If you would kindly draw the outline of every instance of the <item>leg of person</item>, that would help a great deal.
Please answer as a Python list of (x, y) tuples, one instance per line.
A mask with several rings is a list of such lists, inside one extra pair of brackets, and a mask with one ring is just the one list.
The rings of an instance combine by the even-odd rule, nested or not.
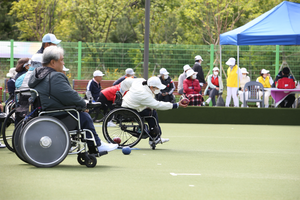
[(269, 106), (269, 98), (271, 94), (271, 92), (272, 91), (268, 90), (263, 91), (265, 92), (264, 99), (265, 108), (268, 108)]
[(288, 95), (286, 98), (285, 98), (283, 102), (285, 102), (283, 107), (290, 108), (291, 108), (295, 100), (295, 95), (293, 94)]
[[(259, 99), (261, 99), (263, 94), (262, 91), (259, 91), (258, 94)], [(260, 107), (260, 103), (258, 101), (256, 104), (259, 109)]]
[(234, 104), (234, 107), (239, 107), (239, 102), (237, 94), (238, 88), (239, 87), (236, 87), (232, 88), (232, 96)]
[(209, 104), (211, 100), (211, 95), (210, 97), (211, 91), (210, 87), (209, 89), (208, 87), (207, 94), (209, 97), (205, 102), (207, 104)]
[(243, 91), (239, 90), (241, 91), (238, 91), (238, 95), (239, 99), (242, 103), (241, 107), (243, 107), (243, 102), (244, 104), (243, 99)]
[[(91, 131), (93, 133), (97, 147), (98, 147), (99, 152), (102, 151), (110, 151), (115, 150), (118, 146), (118, 144), (106, 144), (105, 142), (101, 141), (95, 129), (92, 119), (88, 113), (84, 112), (81, 112), (79, 113), (80, 117), (80, 124), (82, 129), (87, 129)], [(89, 147), (90, 146), (94, 146), (94, 145), (91, 141), (87, 141)], [(89, 132), (86, 132), (86, 136), (89, 138), (91, 138), (91, 136)]]
[(229, 107), (229, 106), (231, 99), (232, 93), (231, 95), (232, 91), (232, 87), (227, 87), (227, 93), (225, 106), (228, 107)]
[(177, 92), (182, 95), (183, 93), (183, 89), (181, 89)]
[(218, 95), (219, 95), (219, 91), (215, 89), (211, 90), (210, 93), (209, 98), (211, 98), (213, 106), (217, 105), (216, 104), (215, 96)]

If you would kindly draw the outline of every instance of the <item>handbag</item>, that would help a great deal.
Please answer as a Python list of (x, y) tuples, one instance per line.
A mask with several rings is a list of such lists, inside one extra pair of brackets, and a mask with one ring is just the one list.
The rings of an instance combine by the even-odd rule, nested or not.
[(217, 106), (225, 106), (225, 103), (223, 98), (222, 97), (222, 93), (220, 93), (217, 100), (216, 105)]

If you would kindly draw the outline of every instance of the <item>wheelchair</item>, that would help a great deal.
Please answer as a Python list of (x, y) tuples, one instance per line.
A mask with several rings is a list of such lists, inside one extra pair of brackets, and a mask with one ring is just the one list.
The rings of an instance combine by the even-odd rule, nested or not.
[(7, 102), (4, 109), (4, 113), (1, 113), (0, 116), (0, 120), (2, 123), (1, 130), (1, 135), (6, 146), (10, 151), (14, 152), (11, 141), (12, 141), (12, 137), (13, 131), (11, 128), (8, 128), (15, 123), (15, 103), (14, 99), (12, 99)]
[[(53, 167), (61, 163), (65, 159), (68, 154), (77, 154), (77, 160), (79, 164), (89, 167), (95, 167), (97, 163), (96, 157), (100, 157), (108, 153), (107, 151), (99, 152), (93, 135), (91, 131), (86, 129), (81, 129), (80, 125), (79, 108), (67, 107), (60, 109), (42, 110), (40, 105), (38, 92), (32, 88), (27, 90), (15, 91), (15, 93), (29, 92), (33, 93), (29, 99), (29, 114), (17, 124), (14, 130), (12, 139), (13, 147), (17, 156), (23, 161), (38, 167)], [(89, 132), (92, 138), (87, 138), (86, 133)], [(94, 146), (88, 146), (89, 140)]]
[[(114, 140), (114, 138), (118, 137), (122, 140), (118, 147), (124, 147), (126, 146), (133, 147), (139, 143), (141, 139), (145, 139), (150, 138), (152, 141), (151, 147), (153, 150), (157, 147), (155, 141), (156, 137), (150, 136), (154, 134), (149, 130), (148, 126), (145, 122), (147, 118), (152, 118), (156, 122), (156, 128), (158, 124), (156, 118), (152, 116), (145, 116), (141, 117), (137, 111), (129, 108), (121, 107), (122, 101), (122, 97), (121, 93), (117, 92), (116, 96), (115, 105), (115, 109), (111, 110), (105, 117), (103, 121), (102, 130), (104, 137), (107, 141), (107, 142), (117, 144)], [(108, 122), (112, 122), (117, 126), (108, 126)]]

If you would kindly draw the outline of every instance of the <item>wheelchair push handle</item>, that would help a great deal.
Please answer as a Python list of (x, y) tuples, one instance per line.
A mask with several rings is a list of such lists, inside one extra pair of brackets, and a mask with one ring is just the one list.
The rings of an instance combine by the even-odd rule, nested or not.
[(17, 94), (22, 93), (20, 94), (27, 92), (33, 92), (37, 95), (35, 96), (39, 96), (38, 92), (34, 89), (22, 89), (20, 90), (15, 90), (15, 94)]

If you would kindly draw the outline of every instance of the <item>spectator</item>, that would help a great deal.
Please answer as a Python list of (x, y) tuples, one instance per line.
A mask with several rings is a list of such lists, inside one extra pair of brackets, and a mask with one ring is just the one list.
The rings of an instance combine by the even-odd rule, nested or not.
[[(152, 96), (157, 94), (167, 86), (163, 85), (158, 77), (152, 77), (147, 80), (141, 78), (133, 80), (127, 79), (123, 82), (129, 81), (131, 86), (126, 94), (123, 98), (122, 107), (125, 107), (137, 110), (141, 116), (152, 116), (156, 118), (157, 124), (153, 118), (147, 118), (145, 119), (148, 123), (150, 129), (150, 133), (151, 137), (155, 138), (155, 142), (156, 144), (160, 143), (164, 143), (169, 141), (169, 139), (165, 139), (160, 137), (162, 133), (159, 124), (158, 117), (157, 113), (155, 109), (160, 110), (165, 110), (174, 109), (180, 107), (187, 107), (180, 102), (176, 103), (164, 102), (155, 100)], [(153, 141), (149, 140), (150, 147)], [(124, 85), (122, 81), (121, 87)]]
[(43, 50), (49, 46), (51, 46), (55, 45), (55, 46), (61, 42), (61, 40), (57, 40), (56, 36), (54, 34), (48, 33), (49, 34), (45, 34), (42, 39), (42, 46), (38, 51), (37, 53), (41, 53), (41, 54), (45, 51)]
[[(278, 79), (275, 83), (276, 87), (280, 89), (294, 89), (295, 87), (295, 82), (291, 75), (290, 74), (290, 70), (288, 67), (284, 67), (281, 72), (282, 74), (282, 76), (280, 77), (278, 77)], [(285, 97), (285, 98), (280, 104), (281, 107), (284, 108), (291, 108), (295, 100), (295, 94), (290, 94)]]
[[(264, 88), (270, 88), (274, 81), (273, 80), (269, 73), (269, 70), (262, 69), (260, 73), (262, 75), (256, 79), (256, 81), (261, 83), (262, 84)], [(271, 91), (269, 90), (265, 90), (264, 93), (264, 102), (265, 108), (268, 108), (269, 106), (269, 98), (271, 94)], [(263, 94), (260, 90), (259, 93), (259, 98), (261, 98)], [(257, 103), (257, 107), (260, 107), (260, 105), (261, 104)]]
[[(63, 51), (62, 47), (52, 46), (47, 48), (46, 48), (43, 54), (43, 63), (44, 67), (40, 67), (35, 69), (33, 75), (31, 76), (28, 84), (30, 88), (32, 88), (38, 91), (40, 98), (41, 105), (43, 110), (54, 108), (60, 109), (66, 106), (75, 106), (85, 108), (86, 104), (83, 98), (80, 97), (76, 91), (72, 89), (66, 76), (62, 73), (64, 62)], [(92, 120), (90, 116), (87, 112), (79, 112), (80, 122), (81, 128), (90, 130), (93, 134), (96, 142), (97, 147), (99, 151), (111, 151), (117, 148), (119, 146), (116, 144), (107, 144), (101, 141), (94, 127)], [(90, 147), (94, 145), (92, 142), (88, 141), (88, 146)], [(91, 138), (90, 132), (86, 132), (87, 137)]]
[[(246, 69), (247, 68), (241, 68), (241, 71), (240, 69), (242, 76), (241, 78), (240, 76), (240, 90), (238, 91), (238, 95), (240, 100), (242, 103), (241, 107), (243, 107), (243, 97), (244, 87), (247, 82), (250, 82), (250, 77), (246, 75), (249, 74)], [(248, 99), (248, 93), (246, 89), (245, 94), (245, 98)]]
[(133, 69), (131, 68), (127, 68), (125, 71), (125, 75), (121, 77), (113, 83), (113, 86), (117, 85), (123, 81), (124, 80), (126, 79), (124, 78), (132, 77), (136, 78), (134, 75), (135, 73)]
[(218, 74), (219, 74), (219, 69), (218, 67), (214, 67), (213, 70), (213, 74), (208, 76), (207, 82), (207, 86), (204, 92), (204, 95), (209, 95), (209, 97), (206, 101), (206, 102), (204, 103), (209, 104), (211, 100), (212, 101), (212, 105), (215, 106), (216, 106), (216, 102), (215, 97), (217, 95), (219, 95), (219, 90), (221, 86), (222, 82), (221, 81), (220, 82), (221, 78)]
[(16, 68), (12, 68), (8, 71), (10, 72), (5, 75), (10, 79), (7, 81), (7, 85), (9, 96), (8, 101), (7, 99), (6, 103), (13, 99), (14, 99), (15, 83), (15, 76), (17, 75)]
[(16, 68), (16, 72), (19, 73), (15, 76), (15, 80), (16, 80), (25, 73), (26, 73), (30, 66), (30, 59), (28, 58), (22, 58), (18, 60)]
[[(204, 87), (202, 86), (206, 83), (205, 80), (203, 70), (201, 64), (203, 60), (201, 56), (200, 55), (196, 55), (198, 56), (195, 56), (195, 63), (193, 67), (193, 69), (196, 73), (197, 71), (197, 78), (201, 87)], [(201, 95), (201, 91), (200, 89), (200, 93)]]
[(185, 71), (179, 76), (178, 81), (178, 88), (177, 90), (179, 94), (183, 94), (183, 82), (186, 78), (186, 72), (192, 68), (188, 65), (184, 65), (183, 70)]
[[(278, 80), (282, 78), (283, 76), (283, 71), (281, 71), (283, 70), (279, 71), (278, 75), (276, 76), (275, 80), (271, 86), (273, 88), (277, 87), (276, 86), (275, 83), (279, 81)], [(295, 82), (295, 80), (294, 76), (290, 74), (290, 71), (289, 74), (288, 78), (290, 78), (294, 80)]]
[(239, 107), (239, 103), (237, 95), (238, 87), (238, 77), (241, 77), (241, 73), (239, 68), (236, 64), (236, 62), (235, 58), (229, 58), (229, 60), (225, 64), (229, 66), (227, 72), (227, 94), (225, 107), (229, 107), (230, 102), (232, 97), (234, 103), (234, 107)]
[(188, 98), (190, 102), (189, 105), (197, 106), (201, 106), (201, 105), (203, 101), (202, 95), (200, 94), (199, 93), (201, 89), (198, 79), (196, 79), (196, 74), (198, 73), (193, 71), (195, 70), (190, 69), (189, 71), (188, 69), (186, 76), (188, 77), (184, 80), (183, 85), (183, 90), (186, 97), (187, 98)]
[(175, 89), (175, 85), (173, 81), (169, 76), (169, 72), (164, 68), (161, 68), (160, 71), (160, 75), (159, 77), (162, 84), (166, 86), (166, 88), (160, 91), (160, 93), (156, 95), (156, 99), (159, 101), (169, 102), (173, 102), (174, 100), (173, 93)]
[(98, 98), (101, 90), (101, 86), (100, 83), (102, 79), (102, 75), (103, 77), (104, 75), (101, 71), (97, 70), (95, 72), (94, 70), (93, 76), (94, 78), (88, 82), (86, 94), (86, 98), (87, 96), (88, 100), (97, 101)]

